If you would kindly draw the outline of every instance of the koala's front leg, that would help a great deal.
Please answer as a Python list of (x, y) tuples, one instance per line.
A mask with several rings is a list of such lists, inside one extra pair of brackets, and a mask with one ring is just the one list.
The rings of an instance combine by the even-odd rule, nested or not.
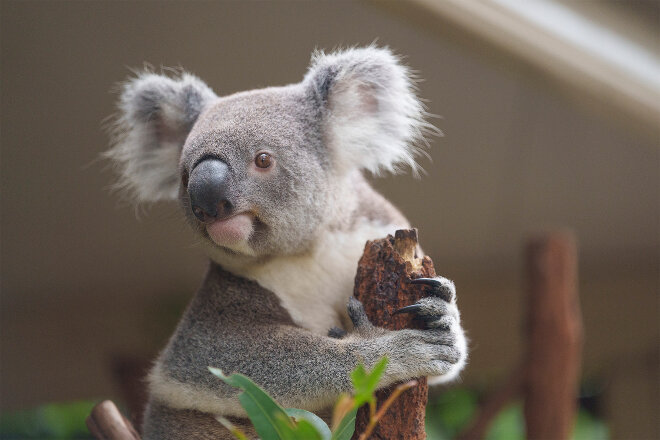
[(298, 327), (284, 326), (251, 328), (252, 333), (262, 332), (263, 338), (254, 339), (251, 347), (243, 347), (240, 366), (234, 363), (235, 359), (218, 359), (217, 364), (228, 372), (237, 371), (249, 376), (286, 407), (295, 407), (315, 411), (331, 406), (341, 392), (351, 392), (350, 372), (360, 363), (371, 369), (384, 355), (388, 357), (389, 362), (379, 387), (385, 387), (397, 382), (423, 376), (437, 376), (439, 381), (447, 381), (457, 376), (465, 364), (467, 351), (465, 337), (460, 324), (460, 317), (455, 302), (455, 294), (452, 289), (452, 296), (448, 302), (438, 296), (430, 296), (401, 311), (415, 313), (426, 322), (426, 330), (408, 329), (392, 331), (372, 325), (366, 315), (362, 304), (352, 297), (348, 304), (348, 313), (354, 325), (354, 330), (341, 339), (319, 336)]
[(389, 363), (380, 386), (421, 376), (439, 376), (446, 381), (455, 377), (465, 364), (466, 345), (454, 296), (447, 301), (438, 296), (431, 296), (402, 311), (416, 313), (427, 322), (427, 329), (391, 331), (373, 326), (368, 320), (361, 303), (352, 298), (347, 306), (354, 325), (354, 331), (339, 339), (318, 335), (265, 314), (251, 320), (243, 318), (258, 292), (251, 297), (237, 297), (216, 309), (206, 300), (194, 302), (150, 375), (150, 388), (153, 401), (172, 408), (195, 410), (205, 413), (245, 417), (237, 398), (238, 391), (212, 376), (206, 366), (218, 367), (227, 373), (239, 372), (248, 376), (285, 406), (317, 411), (331, 406), (341, 392), (351, 392), (350, 372), (361, 362), (369, 369), (383, 356), (388, 356)]
[(352, 298), (349, 303), (348, 310), (357, 334), (380, 345), (390, 361), (385, 376), (383, 385), (419, 376), (431, 376), (432, 383), (449, 381), (457, 376), (465, 365), (467, 357), (467, 344), (463, 329), (460, 324), (460, 316), (456, 303), (456, 294), (453, 282), (443, 277), (415, 279), (413, 284), (423, 284), (429, 286), (431, 296), (422, 299), (417, 303), (400, 309), (396, 313), (414, 313), (426, 323), (426, 329), (422, 330), (409, 329), (396, 331), (387, 331), (373, 326), (369, 321), (360, 302)]

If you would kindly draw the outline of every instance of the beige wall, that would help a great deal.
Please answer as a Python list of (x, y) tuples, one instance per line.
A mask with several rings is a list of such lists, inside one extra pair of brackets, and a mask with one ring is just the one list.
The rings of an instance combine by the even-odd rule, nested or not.
[[(426, 80), (419, 86), (446, 137), (432, 140), (431, 161), (422, 162), (429, 174), (420, 182), (404, 176), (375, 182), (420, 228), (422, 244), (433, 257), (440, 272), (455, 279), (474, 351), (464, 382), (478, 386), (502, 375), (517, 357), (520, 325), (520, 247), (527, 234), (544, 227), (567, 226), (576, 230), (581, 243), (582, 302), (586, 325), (585, 374), (607, 382), (615, 362), (645, 358), (658, 350), (659, 149), (657, 128), (640, 126), (577, 91), (548, 80), (541, 73), (440, 22), (431, 27), (374, 5), (351, 2), (216, 2), (208, 3), (6, 2), (2, 2), (1, 306), (1, 408), (21, 408), (45, 401), (114, 395), (107, 362), (112, 353), (153, 353), (170, 331), (171, 312), (193, 292), (204, 269), (204, 258), (192, 242), (175, 205), (161, 204), (139, 214), (109, 193), (113, 173), (97, 157), (108, 145), (100, 122), (113, 112), (112, 86), (146, 61), (156, 66), (183, 66), (205, 79), (220, 94), (301, 80), (312, 49), (377, 42), (397, 50)], [(657, 408), (657, 391), (646, 402), (647, 409)], [(658, 382), (648, 367), (644, 383)]]

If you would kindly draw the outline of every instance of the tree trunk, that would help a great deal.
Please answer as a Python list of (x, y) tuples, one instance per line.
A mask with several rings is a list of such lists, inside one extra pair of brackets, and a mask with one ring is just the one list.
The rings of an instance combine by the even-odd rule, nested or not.
[[(367, 315), (374, 325), (392, 330), (408, 328), (423, 328), (422, 322), (407, 314), (393, 315), (394, 311), (402, 307), (416, 303), (420, 299), (427, 296), (425, 287), (408, 283), (411, 279), (436, 276), (432, 261), (429, 257), (416, 258), (417, 240), (417, 229), (395, 231), (395, 236), (367, 242), (362, 258), (359, 262), (355, 283), (354, 296), (363, 303)], [(388, 440), (394, 439), (409, 440), (422, 440), (426, 438), (424, 422), (425, 418), (425, 410), (428, 398), (428, 388), (426, 378), (417, 378), (419, 384), (401, 394), (378, 424), (369, 438)], [(369, 409), (367, 404), (358, 411), (354, 440), (365, 430), (369, 420)], [(387, 399), (396, 385), (377, 392), (378, 408)]]

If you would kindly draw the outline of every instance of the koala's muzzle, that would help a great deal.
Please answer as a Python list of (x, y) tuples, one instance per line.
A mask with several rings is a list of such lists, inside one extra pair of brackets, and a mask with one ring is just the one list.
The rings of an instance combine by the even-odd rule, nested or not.
[(222, 219), (230, 215), (233, 207), (229, 200), (227, 195), (229, 172), (229, 168), (227, 164), (221, 160), (216, 158), (207, 158), (198, 163), (193, 169), (190, 174), (188, 184), (188, 193), (190, 198), (192, 211), (199, 220), (206, 223), (210, 223), (217, 219)]

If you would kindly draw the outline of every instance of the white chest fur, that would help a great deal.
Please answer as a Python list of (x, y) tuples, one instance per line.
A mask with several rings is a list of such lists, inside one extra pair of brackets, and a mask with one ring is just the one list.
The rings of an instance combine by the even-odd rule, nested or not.
[(348, 298), (352, 294), (357, 266), (367, 240), (385, 237), (403, 226), (386, 225), (376, 225), (366, 222), (351, 231), (335, 231), (326, 233), (312, 252), (306, 255), (282, 257), (272, 260), (261, 266), (252, 268), (241, 275), (255, 280), (264, 287), (274, 292), (279, 298), (283, 307), (288, 311), (297, 324), (316, 333), (325, 335), (332, 326), (342, 327), (342, 321), (346, 313), (345, 309)]

